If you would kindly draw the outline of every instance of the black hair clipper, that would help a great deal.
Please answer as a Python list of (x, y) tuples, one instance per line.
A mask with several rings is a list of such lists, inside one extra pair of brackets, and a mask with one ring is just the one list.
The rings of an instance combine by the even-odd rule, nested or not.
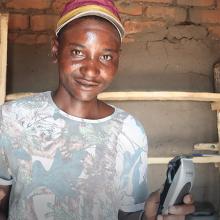
[(167, 215), (168, 213), (168, 208), (171, 206), (181, 204), (183, 203), (183, 199), (185, 195), (189, 193), (192, 187), (194, 179), (195, 173), (194, 165), (192, 159), (192, 157), (186, 156), (177, 156), (169, 162), (167, 171), (167, 175), (163, 190), (160, 196), (160, 202), (158, 210), (158, 214)]

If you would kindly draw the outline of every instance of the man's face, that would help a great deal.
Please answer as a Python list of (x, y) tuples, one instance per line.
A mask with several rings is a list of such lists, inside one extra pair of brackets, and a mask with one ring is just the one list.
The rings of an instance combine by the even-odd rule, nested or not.
[(66, 94), (77, 100), (86, 101), (90, 101), (96, 99), (97, 95), (105, 89), (112, 81), (116, 73), (118, 67), (120, 48), (121, 44), (119, 35), (116, 29), (109, 22), (90, 18), (83, 18), (72, 22), (62, 34), (58, 47), (58, 59), (60, 83), (59, 89), (64, 90)]

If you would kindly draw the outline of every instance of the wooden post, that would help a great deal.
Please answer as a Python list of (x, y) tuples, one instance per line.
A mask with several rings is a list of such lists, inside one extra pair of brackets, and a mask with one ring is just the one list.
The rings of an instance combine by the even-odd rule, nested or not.
[(0, 14), (0, 105), (4, 103), (5, 102), (6, 90), (6, 75), (7, 57), (7, 45), (8, 27), (8, 14)]
[(214, 71), (213, 69), (214, 73), (214, 88), (216, 93), (219, 93), (220, 91), (220, 63), (216, 63), (214, 66)]
[[(218, 138), (218, 142), (220, 142), (220, 110), (217, 110), (217, 124)], [(216, 164), (216, 165), (219, 169), (220, 171), (220, 163)], [(220, 155), (220, 146), (218, 146), (218, 149)]]
[[(214, 74), (214, 88), (216, 93), (220, 93), (220, 63), (216, 63), (214, 66), (214, 70), (213, 68)], [(213, 110), (213, 107), (216, 107), (217, 113), (217, 121), (218, 137), (218, 141), (220, 144), (220, 104), (219, 102), (215, 104), (217, 105), (212, 107)], [(220, 163), (216, 163), (215, 166), (219, 168), (220, 171)], [(220, 147), (218, 144), (218, 151), (220, 155)]]

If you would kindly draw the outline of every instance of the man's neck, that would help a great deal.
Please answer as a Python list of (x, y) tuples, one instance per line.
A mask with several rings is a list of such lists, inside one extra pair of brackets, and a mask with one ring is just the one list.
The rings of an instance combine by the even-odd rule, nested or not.
[(53, 93), (52, 96), (54, 102), (57, 106), (59, 108), (63, 111), (70, 115), (81, 118), (87, 119), (91, 119), (95, 120), (96, 119), (100, 119), (106, 117), (110, 115), (114, 112), (114, 108), (101, 101), (96, 98), (90, 101), (86, 101), (78, 100), (65, 93), (65, 91), (59, 90), (59, 89)]

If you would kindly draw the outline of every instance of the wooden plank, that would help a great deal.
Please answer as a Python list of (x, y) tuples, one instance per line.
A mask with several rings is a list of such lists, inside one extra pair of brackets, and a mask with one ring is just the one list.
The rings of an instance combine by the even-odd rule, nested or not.
[(99, 98), (105, 100), (125, 101), (128, 100), (141, 100), (158, 101), (156, 100), (163, 101), (216, 101), (220, 100), (220, 94), (214, 93), (210, 93), (190, 92), (168, 92), (164, 91), (152, 92), (139, 91), (141, 92), (107, 92), (100, 94)]
[(8, 14), (0, 14), (0, 104), (2, 104), (5, 102), (6, 90), (6, 75), (7, 57), (7, 44), (8, 26)]
[(195, 144), (194, 147), (195, 150), (204, 150), (215, 151), (219, 151), (219, 143), (198, 143), (200, 144)]
[(213, 102), (211, 105), (211, 107), (213, 111), (216, 110), (220, 110), (220, 102)]
[[(219, 156), (215, 156), (199, 157), (193, 157), (193, 162), (196, 163), (206, 164), (207, 163), (220, 163), (220, 154)], [(168, 164), (168, 162), (172, 159), (174, 158), (172, 157), (149, 157), (148, 160), (148, 164)]]
[[(211, 102), (211, 101), (215, 102), (220, 101), (220, 94), (214, 93), (210, 93), (190, 92), (168, 92), (164, 91), (152, 92), (141, 91), (137, 92), (131, 91), (129, 92), (105, 92), (101, 93), (98, 97), (100, 100), (113, 101), (133, 101), (131, 100), (137, 101), (141, 100), (146, 101), (198, 101)], [(8, 101), (23, 97), (34, 93), (18, 93), (16, 94), (10, 94), (6, 96), (6, 100)]]
[(10, 101), (25, 97), (30, 96), (36, 94), (34, 93), (30, 93), (32, 92), (28, 93), (20, 93), (10, 94), (6, 95), (6, 101)]

